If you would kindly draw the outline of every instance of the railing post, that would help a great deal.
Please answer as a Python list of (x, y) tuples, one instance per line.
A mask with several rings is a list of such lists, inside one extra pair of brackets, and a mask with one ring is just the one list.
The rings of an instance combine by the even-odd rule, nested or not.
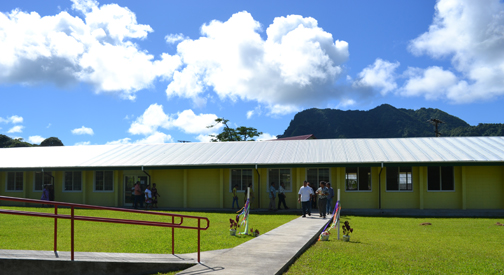
[(71, 261), (74, 261), (74, 208), (72, 205), (71, 210)]
[[(54, 251), (56, 254), (57, 250), (57, 219), (59, 218), (55, 217), (54, 220)], [(57, 215), (58, 213), (58, 206), (56, 205), (54, 205), (54, 214)]]
[[(172, 255), (174, 255), (174, 227), (172, 226)], [(174, 224), (174, 216), (172, 216), (172, 225)]]
[(198, 218), (198, 230), (197, 228), (198, 234), (198, 263), (200, 263), (200, 230), (201, 232), (200, 227), (201, 229), (200, 223), (201, 219)]

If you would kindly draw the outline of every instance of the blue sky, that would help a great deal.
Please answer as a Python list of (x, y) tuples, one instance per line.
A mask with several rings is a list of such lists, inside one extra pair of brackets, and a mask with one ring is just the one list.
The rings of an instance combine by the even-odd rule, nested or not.
[(175, 142), (185, 140), (194, 142), (207, 141), (212, 130), (205, 127), (218, 117), (229, 119), (232, 126), (250, 126), (264, 132), (264, 140), (283, 133), (297, 112), (309, 108), (336, 108), (344, 110), (368, 110), (385, 103), (402, 109), (437, 108), (459, 117), (472, 125), (480, 123), (504, 123), (504, 116), (501, 110), (504, 90), (504, 2), (497, 0), (333, 1), (72, 1), (47, 0), (43, 1), (1, 1), (0, 7), (0, 133), (36, 143), (55, 135), (66, 145)]

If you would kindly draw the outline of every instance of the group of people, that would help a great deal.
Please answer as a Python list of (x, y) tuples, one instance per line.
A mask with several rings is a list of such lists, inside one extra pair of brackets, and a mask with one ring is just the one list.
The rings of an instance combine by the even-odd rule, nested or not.
[[(324, 218), (331, 213), (332, 207), (332, 202), (334, 195), (334, 190), (329, 182), (321, 181), (319, 187), (316, 191), (314, 189), (308, 181), (304, 181), (303, 185), (298, 192), (298, 200), (302, 205), (302, 213), (305, 218), (307, 214), (311, 217), (311, 210), (313, 202), (318, 203), (319, 215)], [(283, 203), (284, 209), (289, 209), (286, 204), (285, 198), (286, 198), (284, 182), (281, 182), (278, 191), (275, 187), (275, 183), (271, 182), (268, 192), (269, 198), (269, 210), (271, 211), (282, 210), (281, 206)], [(238, 209), (239, 207), (237, 189), (239, 185), (235, 185), (232, 190), (233, 198), (232, 208)], [(252, 184), (249, 184), (244, 197), (244, 203), (247, 199), (247, 190), (251, 189)], [(253, 200), (253, 195), (251, 190), (250, 192), (251, 203)], [(276, 203), (276, 198), (278, 195), (278, 206)]]
[(321, 181), (318, 189), (314, 192), (308, 181), (304, 181), (303, 185), (300, 189), (298, 193), (298, 200), (302, 205), (302, 217), (306, 217), (306, 213), (311, 217), (311, 203), (313, 202), (313, 198), (318, 198), (318, 203), (319, 215), (325, 219), (327, 214), (332, 212), (331, 211), (332, 200), (334, 196), (334, 189), (330, 186), (332, 184)]
[(158, 203), (158, 199), (157, 198), (162, 196), (158, 193), (156, 186), (156, 183), (153, 183), (152, 190), (149, 185), (146, 186), (144, 190), (143, 191), (140, 185), (140, 181), (137, 181), (133, 188), (134, 204), (134, 208), (138, 210), (138, 205), (139, 203), (141, 208), (144, 208), (144, 201), (145, 203), (145, 207), (146, 209), (150, 208), (151, 210), (154, 206), (154, 208), (158, 208), (157, 203)]

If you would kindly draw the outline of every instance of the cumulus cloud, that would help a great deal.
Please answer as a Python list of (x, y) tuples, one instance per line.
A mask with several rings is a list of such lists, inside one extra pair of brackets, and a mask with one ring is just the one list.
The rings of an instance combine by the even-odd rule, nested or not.
[(276, 135), (272, 135), (268, 133), (264, 133), (258, 137), (257, 138), (256, 140), (259, 141), (270, 140), (277, 139), (277, 136)]
[(132, 123), (128, 131), (130, 133), (136, 135), (140, 134), (145, 135), (151, 135), (157, 132), (160, 127), (167, 130), (174, 128), (177, 128), (188, 134), (207, 134), (219, 129), (223, 126), (219, 124), (212, 128), (207, 128), (207, 126), (214, 124), (216, 119), (219, 118), (214, 114), (201, 114), (197, 115), (191, 110), (184, 110), (184, 111), (169, 115), (164, 112), (162, 105), (152, 104), (147, 108), (145, 112)]
[(113, 141), (107, 142), (106, 145), (114, 145), (127, 144), (131, 144), (131, 138), (124, 138), (122, 139), (121, 139)]
[(107, 142), (106, 144), (109, 145), (131, 144), (151, 144), (166, 143), (173, 142), (173, 138), (170, 135), (160, 132), (157, 131), (153, 133), (140, 140), (132, 141), (131, 138), (125, 138), (114, 141)]
[(93, 132), (92, 128), (88, 128), (84, 126), (80, 127), (82, 128), (78, 128), (71, 130), (72, 134), (77, 135), (83, 135), (85, 134), (90, 135), (94, 135), (94, 130)]
[(39, 144), (46, 139), (38, 135), (35, 136), (30, 136), (28, 139), (29, 142), (35, 144)]
[(447, 95), (457, 83), (457, 77), (452, 72), (443, 70), (441, 67), (434, 66), (426, 69), (414, 68), (409, 68), (405, 73), (408, 78), (403, 88), (399, 90), (399, 94), (406, 96), (423, 96), (429, 100), (435, 100)]
[(15, 126), (10, 129), (9, 129), (7, 133), (21, 133), (23, 128), (24, 128), (24, 126), (18, 125), (19, 126)]
[(366, 87), (373, 88), (379, 90), (382, 95), (385, 95), (389, 92), (397, 88), (395, 73), (394, 75), (395, 69), (401, 64), (398, 62), (393, 63), (377, 58), (374, 63), (374, 64), (367, 67), (361, 71), (358, 75), (358, 79), (353, 82), (352, 86), (357, 89)]
[(73, 0), (72, 10), (82, 14), (83, 20), (78, 16), (73, 16), (64, 11), (52, 16), (41, 16), (35, 12), (30, 13), (17, 10), (6, 13), (0, 13), (0, 53), (0, 83), (15, 83), (32, 84), (48, 82), (61, 86), (82, 82), (92, 85), (96, 92), (115, 92), (128, 99), (134, 99), (136, 91), (151, 87), (153, 80), (157, 77), (170, 78), (173, 72), (180, 64), (180, 57), (162, 54), (158, 61), (132, 41), (145, 39), (152, 30), (150, 26), (137, 23), (135, 14), (127, 8), (113, 4), (98, 6), (98, 1), (82, 0)]
[[(479, 1), (465, 0), (439, 0), (436, 5), (436, 10), (433, 22), (430, 26), (428, 31), (411, 41), (409, 49), (414, 55), (426, 55), (436, 58), (451, 58), (451, 62), (458, 76), (457, 80), (454, 73), (435, 67), (431, 67), (420, 73), (413, 73), (414, 78), (406, 83), (405, 90), (408, 94), (423, 95), (429, 98), (445, 97), (449, 100), (456, 103), (467, 103), (479, 100), (488, 100), (504, 95), (504, 2), (497, 0), (483, 0)], [(416, 84), (431, 84), (430, 88), (421, 89)], [(440, 86), (439, 95), (434, 95), (433, 87)], [(443, 72), (441, 76), (427, 75), (436, 71)]]
[(210, 88), (222, 99), (256, 101), (268, 107), (272, 113), (284, 113), (299, 110), (300, 106), (319, 105), (331, 98), (336, 100), (340, 95), (334, 85), (344, 69), (342, 65), (349, 57), (347, 42), (333, 39), (332, 35), (319, 27), (316, 19), (294, 15), (275, 18), (272, 24), (266, 29), (267, 39), (262, 39), (259, 33), (261, 29), (260, 23), (254, 20), (248, 12), (238, 12), (225, 22), (215, 20), (201, 27), (202, 37), (194, 40), (186, 39), (178, 44), (177, 52), (183, 61), (184, 68), (173, 73), (173, 80), (166, 89), (168, 97), (176, 96), (200, 100)]
[(180, 34), (170, 34), (166, 36), (165, 37), (165, 41), (169, 44), (174, 44), (180, 41), (187, 39), (182, 33), (178, 33)]
[(14, 116), (4, 118), (0, 117), (0, 123), (14, 123), (12, 124), (22, 123), (23, 121), (23, 117), (15, 115), (12, 115)]

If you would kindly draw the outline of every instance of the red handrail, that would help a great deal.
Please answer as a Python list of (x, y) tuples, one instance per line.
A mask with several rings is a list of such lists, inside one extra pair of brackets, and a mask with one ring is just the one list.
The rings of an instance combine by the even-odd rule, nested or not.
[[(172, 254), (174, 254), (174, 242), (175, 244), (174, 231), (175, 228), (188, 229), (194, 229), (198, 231), (198, 262), (200, 262), (200, 231), (209, 229), (209, 220), (205, 217), (175, 214), (159, 212), (152, 212), (146, 211), (99, 206), (62, 202), (50, 201), (31, 199), (3, 196), (0, 196), (0, 200), (22, 202), (40, 204), (47, 204), (54, 205), (55, 214), (24, 211), (0, 209), (0, 214), (8, 214), (41, 217), (54, 218), (54, 251), (56, 254), (57, 248), (57, 219), (70, 219), (71, 223), (71, 260), (74, 261), (74, 220), (101, 222), (127, 224), (132, 224), (149, 226), (170, 227), (172, 228)], [(107, 218), (98, 217), (78, 216), (74, 215), (74, 208), (81, 208), (103, 210), (117, 211), (135, 213), (155, 215), (168, 216), (172, 217), (171, 223), (150, 221), (123, 219)], [(58, 214), (58, 206), (71, 207), (71, 214), (69, 215)], [(184, 221), (184, 218), (193, 219), (197, 219), (198, 226), (189, 226), (183, 225)], [(206, 220), (206, 227), (201, 227), (201, 220)], [(175, 217), (180, 218), (180, 222), (175, 223)]]

